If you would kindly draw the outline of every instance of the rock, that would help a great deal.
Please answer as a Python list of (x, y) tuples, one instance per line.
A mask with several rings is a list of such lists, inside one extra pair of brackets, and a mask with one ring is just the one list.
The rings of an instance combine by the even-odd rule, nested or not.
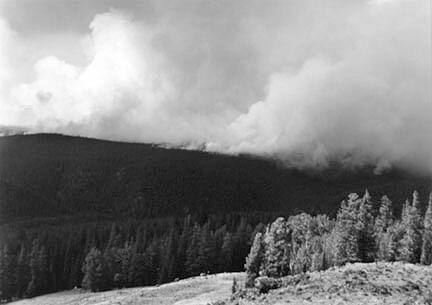
[(259, 277), (255, 279), (254, 283), (254, 287), (258, 289), (260, 292), (261, 293), (266, 293), (270, 290), (272, 289), (276, 289), (280, 287), (279, 281), (276, 279), (264, 276), (263, 277)]

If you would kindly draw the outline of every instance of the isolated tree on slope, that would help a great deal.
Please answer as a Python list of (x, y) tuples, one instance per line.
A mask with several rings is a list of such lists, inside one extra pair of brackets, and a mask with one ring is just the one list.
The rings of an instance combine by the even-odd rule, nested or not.
[(429, 265), (432, 263), (432, 192), (429, 197), (429, 201), (427, 210), (425, 214), (424, 221), (424, 230), (423, 237), (422, 252), (420, 261), (422, 264)]
[(250, 252), (246, 259), (245, 268), (247, 277), (246, 278), (246, 287), (252, 287), (254, 283), (255, 278), (259, 276), (260, 267), (263, 257), (263, 240), (262, 233), (258, 232), (255, 236)]
[(404, 215), (405, 219), (402, 219), (402, 222), (405, 227), (405, 234), (401, 242), (401, 259), (407, 262), (413, 263), (417, 263), (420, 261), (422, 242), (422, 225), (423, 227), (422, 218), (420, 212), (420, 204), (417, 191), (414, 191), (412, 204), (408, 206), (406, 211)]

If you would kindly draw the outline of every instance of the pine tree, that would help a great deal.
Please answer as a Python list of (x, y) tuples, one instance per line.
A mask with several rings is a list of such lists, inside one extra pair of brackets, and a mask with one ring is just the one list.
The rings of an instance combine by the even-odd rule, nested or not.
[(251, 236), (252, 232), (252, 228), (248, 225), (245, 217), (242, 217), (236, 231), (233, 236), (234, 240), (234, 246), (232, 262), (233, 266), (233, 270), (239, 270), (243, 267), (245, 262), (245, 258), (249, 252), (252, 240)]
[(17, 296), (21, 298), (21, 297), (25, 296), (24, 295), (30, 279), (29, 274), (30, 276), (30, 272), (28, 264), (26, 250), (24, 246), (22, 246), (18, 257), (17, 264), (16, 278), (17, 288)]
[(404, 217), (406, 218), (401, 220), (405, 227), (405, 234), (401, 242), (401, 259), (408, 262), (413, 263), (417, 263), (420, 261), (422, 242), (422, 228), (423, 226), (422, 219), (419, 208), (420, 205), (418, 197), (418, 192), (414, 190), (412, 204), (408, 205)]
[(262, 270), (265, 275), (273, 277), (280, 277), (289, 274), (290, 270), (290, 256), (291, 252), (290, 237), (290, 230), (285, 218), (280, 217), (274, 221), (266, 231), (264, 238), (265, 252), (262, 266)]
[(39, 244), (37, 238), (33, 242), (32, 249), (30, 255), (29, 267), (31, 276), (30, 281), (26, 290), (26, 296), (32, 297), (43, 293), (47, 288), (46, 271), (47, 273), (46, 266), (47, 262), (46, 261), (46, 257), (45, 250), (39, 249)]
[(85, 258), (85, 262), (82, 270), (84, 274), (84, 277), (82, 281), (82, 287), (91, 290), (92, 292), (101, 291), (107, 289), (107, 281), (106, 266), (103, 255), (100, 250), (96, 248), (92, 248)]
[(374, 230), (375, 240), (377, 248), (376, 256), (378, 260), (383, 261), (391, 259), (390, 251), (390, 247), (391, 235), (389, 229), (392, 225), (394, 220), (393, 215), (392, 207), (392, 203), (390, 199), (385, 195), (381, 198), (381, 204), (379, 209), (379, 213), (376, 219), (375, 224)]
[(128, 278), (132, 257), (132, 250), (131, 246), (129, 242), (126, 242), (123, 248), (119, 249), (118, 250), (118, 256), (120, 261), (119, 264), (118, 272), (114, 274), (114, 283), (115, 287), (120, 288), (128, 287), (129, 286), (128, 282)]
[(374, 235), (374, 218), (372, 214), (372, 206), (373, 204), (368, 190), (366, 190), (365, 194), (360, 202), (357, 219), (358, 241), (359, 259), (363, 262), (371, 262), (375, 260), (376, 245)]
[(334, 252), (335, 264), (341, 265), (347, 262), (355, 262), (360, 260), (359, 249), (359, 239), (357, 225), (358, 212), (362, 199), (356, 194), (350, 194), (348, 197), (348, 201), (343, 201), (337, 215), (336, 224), (333, 231), (335, 244), (334, 246), (335, 254)]
[(6, 277), (5, 274), (5, 265), (3, 261), (3, 255), (4, 257), (3, 251), (4, 251), (1, 247), (0, 250), (0, 302), (5, 299), (4, 294), (4, 292), (3, 283)]
[(239, 285), (236, 278), (234, 276), (232, 283), (231, 289), (231, 293), (234, 294), (239, 290)]
[(1, 297), (0, 299), (5, 299), (3, 300), (10, 301), (17, 294), (16, 277), (16, 257), (10, 248), (6, 245), (1, 253), (0, 251), (1, 257), (0, 256), (1, 264), (1, 281), (0, 285)]
[(147, 267), (146, 258), (144, 254), (142, 253), (137, 252), (133, 254), (130, 267), (129, 274), (128, 282), (133, 286), (141, 286), (145, 285), (151, 281), (147, 280), (149, 276), (149, 271)]
[(161, 263), (161, 248), (159, 240), (155, 239), (154, 239), (145, 250), (145, 258), (147, 271), (146, 285), (154, 285), (157, 281), (157, 277), (160, 271)]
[(325, 261), (324, 243), (327, 236), (319, 236), (312, 241), (312, 249), (311, 253), (312, 253), (310, 270), (313, 271), (319, 271), (327, 269), (326, 260)]
[(246, 287), (253, 287), (254, 281), (259, 275), (259, 273), (264, 253), (262, 233), (258, 232), (255, 236), (250, 252), (246, 259), (245, 267), (246, 275)]
[(379, 209), (379, 213), (376, 219), (375, 223), (374, 232), (376, 245), (377, 247), (376, 252), (376, 256), (377, 260), (382, 261), (394, 261), (396, 256), (395, 255), (397, 250), (396, 247), (395, 240), (393, 236), (395, 232), (394, 220), (392, 208), (392, 203), (390, 199), (385, 195), (381, 198), (381, 204)]
[(186, 261), (185, 265), (186, 271), (189, 276), (197, 275), (201, 272), (201, 268), (198, 262), (199, 248), (200, 241), (201, 235), (200, 228), (196, 223), (192, 231), (192, 235), (187, 249), (186, 256)]
[(405, 234), (405, 227), (406, 227), (401, 220), (396, 220), (398, 221), (394, 221), (392, 225), (388, 228), (388, 238), (389, 242), (388, 247), (388, 253), (383, 255), (384, 259), (390, 261), (402, 260), (401, 248), (402, 248), (401, 244)]
[(47, 254), (45, 246), (42, 246), (39, 252), (38, 258), (39, 270), (40, 274), (39, 275), (39, 282), (40, 292), (38, 293), (42, 294), (50, 292), (49, 279), (49, 269), (48, 254)]
[(174, 227), (170, 231), (170, 232), (165, 242), (165, 246), (162, 255), (161, 270), (159, 274), (158, 282), (159, 284), (167, 282), (174, 279), (176, 270), (177, 269), (175, 263), (176, 263), (176, 259), (177, 245), (178, 235)]
[(432, 192), (429, 197), (429, 201), (427, 210), (425, 214), (424, 221), (424, 229), (423, 238), (422, 251), (420, 263), (427, 265), (431, 265), (432, 261)]
[(375, 230), (376, 234), (387, 232), (388, 227), (393, 223), (394, 219), (393, 217), (392, 204), (391, 200), (385, 195), (381, 198), (381, 203), (378, 216), (375, 223)]
[(233, 261), (234, 241), (233, 234), (229, 232), (227, 232), (224, 236), (219, 258), (219, 270), (222, 271), (233, 271)]
[(216, 242), (214, 238), (213, 234), (210, 230), (208, 222), (202, 229), (199, 244), (197, 262), (200, 267), (200, 272), (210, 273), (214, 272), (216, 268), (217, 250), (216, 246)]
[(175, 272), (177, 275), (184, 276), (186, 272), (186, 258), (187, 260), (186, 254), (188, 247), (188, 242), (190, 238), (191, 234), (190, 225), (191, 227), (191, 217), (192, 216), (188, 215), (183, 222), (183, 226), (180, 237), (178, 243), (177, 251), (176, 256), (177, 257), (176, 272)]

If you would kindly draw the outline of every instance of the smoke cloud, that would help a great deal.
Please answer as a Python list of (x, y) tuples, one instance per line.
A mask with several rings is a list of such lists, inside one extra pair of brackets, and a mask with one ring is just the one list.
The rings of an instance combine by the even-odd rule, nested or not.
[[(229, 153), (249, 153), (279, 158), (294, 166), (325, 166), (334, 160), (351, 165), (375, 164), (378, 172), (396, 163), (432, 170), (432, 124), (430, 14), (427, 2), (411, 0), (343, 1), (154, 1), (146, 5), (145, 14), (125, 8), (111, 8), (95, 15), (86, 33), (49, 33), (45, 37), (25, 35), (14, 29), (6, 11), (0, 19), (0, 125), (30, 126), (34, 131), (57, 132), (118, 140), (150, 142), (205, 148), (210, 151)], [(69, 52), (76, 62), (58, 56)]]

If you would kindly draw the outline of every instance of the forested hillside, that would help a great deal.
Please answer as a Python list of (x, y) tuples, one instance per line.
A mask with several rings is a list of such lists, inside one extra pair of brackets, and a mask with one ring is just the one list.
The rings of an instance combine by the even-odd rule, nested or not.
[[(371, 168), (356, 170), (346, 170), (334, 167), (317, 172), (311, 172), (289, 169), (274, 161), (245, 156), (229, 156), (177, 149), (168, 149), (146, 144), (121, 143), (49, 134), (0, 137), (0, 245), (0, 298), (7, 300), (14, 298), (32, 296), (81, 286), (96, 290), (156, 284), (208, 272), (241, 271), (255, 235), (264, 230), (265, 224), (280, 216), (288, 217), (303, 211), (311, 214), (326, 213), (331, 217), (335, 215), (342, 200), (351, 192), (363, 192), (367, 187), (375, 199), (386, 193), (393, 202), (394, 214), (398, 215), (406, 198), (410, 197), (413, 189), (419, 190), (419, 198), (424, 198), (430, 193), (430, 179), (396, 170), (380, 175), (374, 175)], [(372, 201), (371, 208), (377, 210), (380, 202)], [(420, 203), (419, 210), (425, 209)]]
[(273, 161), (246, 156), (231, 156), (176, 149), (166, 149), (147, 144), (121, 143), (49, 134), (0, 137), (0, 214), (4, 221), (29, 216), (34, 217), (86, 215), (114, 217), (151, 217), (177, 215), (204, 214), (250, 211), (271, 211), (275, 214), (306, 212), (335, 214), (339, 202), (349, 193), (362, 191), (367, 187), (373, 195), (386, 194), (394, 200), (396, 210), (414, 188), (422, 194), (427, 193), (430, 182), (429, 178), (415, 176), (403, 171), (397, 170), (381, 175), (374, 175), (371, 168), (352, 171), (334, 167), (315, 173), (287, 168)]

